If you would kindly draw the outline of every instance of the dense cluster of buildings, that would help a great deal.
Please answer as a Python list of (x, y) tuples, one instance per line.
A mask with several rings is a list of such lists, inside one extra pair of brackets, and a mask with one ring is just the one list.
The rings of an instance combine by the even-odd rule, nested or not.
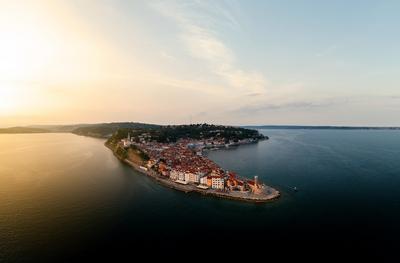
[(258, 183), (257, 176), (253, 180), (241, 179), (233, 172), (225, 171), (215, 163), (209, 159), (203, 156), (203, 149), (226, 147), (225, 141), (221, 139), (192, 140), (182, 139), (175, 143), (159, 143), (155, 141), (148, 141), (145, 134), (137, 138), (133, 139), (128, 134), (128, 138), (121, 140), (121, 145), (126, 148), (134, 146), (144, 152), (150, 158), (146, 165), (145, 169), (151, 169), (155, 171), (161, 176), (168, 178), (173, 181), (180, 184), (194, 184), (203, 189), (213, 189), (223, 191), (240, 191), (244, 192), (249, 191), (256, 193), (261, 191), (262, 185)]

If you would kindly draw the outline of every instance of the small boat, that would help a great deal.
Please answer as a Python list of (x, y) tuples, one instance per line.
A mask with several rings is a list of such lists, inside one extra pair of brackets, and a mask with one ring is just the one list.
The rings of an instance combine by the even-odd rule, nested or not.
[(295, 186), (293, 186), (287, 185), (286, 187), (294, 192), (297, 192), (298, 190), (299, 189)]

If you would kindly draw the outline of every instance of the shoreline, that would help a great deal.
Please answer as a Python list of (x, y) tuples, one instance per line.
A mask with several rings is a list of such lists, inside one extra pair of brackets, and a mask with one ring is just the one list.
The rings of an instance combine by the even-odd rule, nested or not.
[(226, 192), (210, 189), (202, 189), (193, 184), (183, 185), (162, 177), (155, 172), (150, 170), (145, 170), (141, 169), (139, 165), (134, 163), (128, 159), (124, 159), (115, 154), (115, 152), (110, 146), (106, 145), (105, 146), (110, 149), (117, 158), (122, 162), (130, 166), (136, 171), (146, 175), (154, 180), (161, 185), (176, 190), (187, 193), (197, 193), (205, 196), (209, 196), (219, 198), (254, 203), (264, 203), (272, 201), (278, 199), (280, 196), (280, 192), (270, 186), (264, 185), (264, 190), (262, 194), (255, 194), (247, 192)]

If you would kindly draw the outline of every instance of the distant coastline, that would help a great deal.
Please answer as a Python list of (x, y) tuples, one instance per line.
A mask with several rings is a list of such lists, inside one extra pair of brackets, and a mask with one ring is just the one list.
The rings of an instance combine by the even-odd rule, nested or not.
[(119, 129), (124, 128), (132, 128), (155, 127), (159, 127), (159, 125), (147, 124), (135, 122), (113, 122), (111, 123), (82, 124), (62, 125), (38, 125), (20, 126), (4, 128), (0, 128), (0, 134), (37, 133), (73, 133), (73, 134), (99, 138), (106, 138), (110, 137), (113, 133)]
[[(4, 128), (0, 128), (0, 134), (13, 134), (36, 133), (70, 133), (87, 136), (101, 138), (109, 138), (116, 130), (123, 128), (155, 128), (160, 127), (163, 125), (141, 123), (137, 122), (112, 122), (110, 123), (84, 124), (64, 125), (39, 125), (21, 126)], [(400, 130), (400, 126), (338, 126), (324, 125), (322, 126), (304, 125), (239, 125), (235, 127), (240, 127), (252, 129), (275, 129), (320, 130)]]
[(249, 125), (245, 126), (241, 126), (241, 127), (253, 129), (306, 129), (327, 130), (400, 130), (400, 127), (392, 126), (386, 126), (388, 127), (382, 126), (383, 127), (377, 126), (317, 126), (297, 125)]
[(1, 128), (0, 130), (0, 134), (20, 134), (37, 133), (50, 133), (51, 131), (44, 129), (39, 128), (21, 127), (11, 127), (9, 128)]

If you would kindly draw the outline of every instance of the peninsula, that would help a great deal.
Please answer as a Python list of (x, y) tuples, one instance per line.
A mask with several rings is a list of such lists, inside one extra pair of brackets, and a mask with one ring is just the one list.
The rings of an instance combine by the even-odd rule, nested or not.
[(236, 127), (204, 124), (194, 124), (192, 125), (160, 126), (145, 126), (134, 129), (127, 128), (119, 129), (106, 141), (105, 145), (113, 151), (115, 156), (138, 171), (147, 175), (165, 186), (185, 192), (193, 192), (223, 198), (254, 202), (266, 202), (277, 198), (281, 195), (277, 190), (259, 181), (257, 176), (251, 179), (241, 177), (234, 172), (225, 170), (204, 155), (208, 151), (238, 146), (244, 144), (257, 143), (268, 138), (255, 130)]

